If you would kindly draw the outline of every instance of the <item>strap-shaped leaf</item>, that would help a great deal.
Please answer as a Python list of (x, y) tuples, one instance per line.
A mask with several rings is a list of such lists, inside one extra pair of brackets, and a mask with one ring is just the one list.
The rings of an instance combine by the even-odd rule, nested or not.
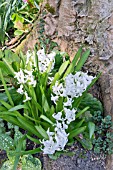
[(85, 108), (76, 114), (76, 118), (80, 117), (81, 115), (89, 109), (89, 107), (87, 107)]
[(91, 140), (86, 138), (85, 140), (85, 138), (81, 139), (76, 136), (75, 138), (79, 141), (84, 148), (88, 150), (92, 150), (93, 147), (92, 142)]
[(8, 115), (4, 114), (6, 115), (0, 114), (0, 118), (1, 118), (6, 121), (18, 126), (18, 127), (23, 128), (22, 124), (20, 123), (16, 117)]
[(14, 76), (15, 75), (14, 72), (15, 72), (13, 68), (11, 66), (4, 57), (3, 59), (4, 63), (6, 64), (7, 68), (8, 69), (10, 74)]
[(27, 130), (31, 133), (34, 134), (40, 138), (42, 138), (42, 137), (35, 128), (33, 123), (31, 124), (32, 123), (28, 123), (31, 121), (26, 121), (19, 118), (17, 118), (21, 124), (22, 127), (23, 125), (23, 129)]
[(77, 128), (81, 127), (81, 126), (85, 120), (84, 117), (82, 120), (78, 122), (75, 126), (75, 128)]
[(0, 111), (7, 111), (7, 109), (5, 107), (1, 106), (0, 107)]
[(59, 69), (59, 71), (58, 71), (60, 76), (63, 74), (69, 64), (69, 60), (67, 61), (65, 61), (61, 66)]
[(69, 74), (73, 72), (75, 67), (76, 66), (78, 61), (81, 56), (82, 51), (82, 47), (80, 47), (75, 56), (68, 68), (65, 73), (63, 77), (64, 78)]
[[(23, 136), (23, 137), (18, 140), (18, 143), (16, 147), (16, 151), (19, 152), (22, 150), (23, 142), (25, 141), (26, 137), (26, 135)], [(17, 170), (17, 168), (20, 158), (21, 155), (16, 155), (15, 158), (13, 170)]]
[[(42, 86), (40, 86), (40, 88), (42, 95), (42, 105), (45, 112), (49, 112), (50, 110), (50, 109), (46, 96)], [(43, 113), (43, 110), (42, 111)]]
[(43, 129), (41, 125), (37, 126), (34, 127), (37, 129), (37, 130), (41, 135), (43, 137), (46, 139), (48, 139), (48, 137), (47, 132)]
[(14, 151), (11, 151), (10, 156), (19, 156), (31, 154), (35, 154), (41, 152), (42, 151), (41, 148), (37, 148), (32, 150), (26, 151), (22, 151), (18, 152)]
[(7, 86), (3, 77), (3, 75), (1, 69), (0, 70), (0, 74), (1, 80), (4, 86), (4, 88), (8, 98), (11, 105), (14, 106), (14, 104), (10, 94), (8, 90)]
[(88, 122), (89, 135), (90, 139), (91, 139), (94, 133), (95, 129), (95, 124), (92, 122)]
[(4, 76), (4, 72), (6, 75), (9, 74), (9, 70), (7, 68), (6, 64), (2, 61), (0, 61), (0, 68), (2, 71)]
[(52, 87), (55, 83), (58, 79), (59, 80), (60, 77), (62, 76), (66, 69), (69, 64), (69, 60), (67, 61), (65, 61), (61, 66), (59, 69), (60, 70), (56, 73), (54, 78), (52, 82), (50, 87), (52, 88)]
[(0, 100), (0, 102), (5, 108), (10, 109), (13, 107), (6, 102), (2, 100)]
[(40, 144), (40, 141), (39, 140), (32, 137), (28, 135), (26, 135), (28, 139), (29, 139), (35, 143), (38, 144)]
[(40, 104), (33, 99), (32, 99), (35, 105), (40, 112), (42, 111), (42, 108)]
[(21, 109), (25, 109), (29, 110), (28, 106), (24, 105), (18, 105), (14, 107), (13, 106), (10, 110), (9, 108), (10, 113), (12, 111), (16, 111)]
[(81, 127), (74, 130), (70, 132), (69, 136), (69, 140), (70, 139), (76, 136), (85, 131), (86, 127), (86, 126), (82, 127)]
[(90, 53), (90, 50), (86, 50), (88, 51), (85, 51), (78, 62), (76, 66), (75, 71), (80, 71), (82, 67), (86, 61)]
[(48, 118), (44, 115), (41, 115), (40, 118), (53, 125), (53, 122)]

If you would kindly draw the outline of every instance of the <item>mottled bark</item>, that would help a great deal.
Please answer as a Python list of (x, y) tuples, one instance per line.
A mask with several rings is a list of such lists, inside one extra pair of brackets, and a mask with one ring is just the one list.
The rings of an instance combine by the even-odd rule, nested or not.
[(99, 57), (99, 59), (106, 60), (113, 56), (113, 51), (113, 23), (113, 1), (107, 0), (106, 1), (102, 0), (61, 0), (59, 8), (57, 8), (57, 0), (48, 0), (48, 1), (52, 7), (53, 5), (57, 13), (58, 10), (59, 15), (57, 19), (57, 24), (58, 38), (67, 39), (73, 40), (75, 44), (84, 43), (91, 47), (93, 55), (94, 54), (96, 53)]

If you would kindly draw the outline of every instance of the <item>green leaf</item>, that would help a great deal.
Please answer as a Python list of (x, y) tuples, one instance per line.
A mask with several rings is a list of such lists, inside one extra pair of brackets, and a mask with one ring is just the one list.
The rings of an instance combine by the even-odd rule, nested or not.
[(86, 127), (86, 126), (82, 127), (81, 127), (74, 130), (70, 132), (69, 136), (69, 140), (70, 139), (76, 136), (85, 131)]
[(28, 106), (24, 105), (18, 105), (14, 107), (13, 106), (10, 110), (9, 108), (9, 111), (16, 111), (21, 109), (25, 109), (29, 110)]
[(40, 88), (42, 95), (42, 105), (45, 112), (49, 112), (50, 108), (45, 94), (43, 89), (41, 85)]
[(66, 61), (60, 66), (59, 70), (55, 75), (53, 80), (51, 84), (51, 89), (52, 87), (55, 83), (58, 79), (59, 80), (60, 77), (62, 76), (66, 69), (69, 64), (69, 60), (67, 61)]
[(78, 118), (79, 117), (89, 109), (89, 107), (87, 107), (85, 108), (76, 114), (76, 118)]
[(59, 69), (59, 68), (63, 62), (63, 58), (61, 54), (59, 53), (58, 52), (55, 56), (55, 62), (54, 69)]
[(89, 135), (90, 139), (91, 139), (94, 133), (95, 129), (95, 124), (92, 122), (88, 122)]
[(52, 87), (59, 78), (60, 76), (59, 72), (58, 71), (55, 75), (50, 87), (52, 90)]
[(77, 125), (76, 123), (75, 128), (77, 128), (81, 127), (81, 126), (85, 120), (86, 119), (82, 119), (81, 121), (80, 119), (78, 123), (77, 121)]
[(9, 70), (7, 68), (6, 64), (2, 61), (0, 61), (0, 69), (2, 70), (3, 76), (4, 74), (7, 75), (9, 74)]
[(43, 129), (41, 125), (37, 126), (35, 126), (35, 127), (40, 134), (46, 139), (48, 139), (48, 137), (47, 132)]
[(82, 138), (84, 139), (79, 139), (77, 136), (76, 138), (82, 145), (85, 149), (92, 150), (93, 146), (92, 147), (92, 142), (88, 139)]
[[(5, 36), (5, 30), (4, 32), (3, 28), (0, 28), (0, 33), (1, 37), (0, 35), (0, 41), (2, 44), (3, 45), (4, 44)], [(1, 27), (1, 26), (0, 25), (0, 27)]]
[[(23, 135), (21, 138), (20, 137), (16, 146), (16, 151), (19, 152), (23, 149), (23, 144), (26, 138), (26, 135)], [(20, 159), (20, 155), (16, 155), (15, 157), (13, 170), (17, 170), (17, 167)]]
[(53, 125), (53, 122), (48, 118), (44, 115), (41, 115), (40, 118)]
[(9, 63), (4, 57), (3, 60), (5, 64), (6, 64), (7, 68), (9, 71), (9, 72), (12, 76), (16, 75), (14, 73), (15, 71), (14, 70)]
[(10, 65), (14, 62), (18, 62), (19, 64), (20, 60), (20, 59), (18, 55), (10, 50), (7, 49), (4, 51), (5, 59)]
[(4, 116), (1, 111), (0, 115), (0, 119), (1, 118), (6, 121), (18, 126), (21, 128), (23, 128), (22, 124), (18, 121), (18, 119), (12, 116), (5, 114)]
[(73, 72), (75, 67), (76, 66), (79, 59), (81, 55), (82, 49), (82, 47), (80, 47), (73, 60), (72, 59), (72, 63), (70, 64), (63, 77), (64, 78), (69, 74)]
[(36, 124), (39, 123), (39, 120), (37, 120), (31, 117), (24, 113), (24, 117), (25, 117), (30, 120), (35, 122)]
[(63, 97), (60, 97), (57, 103), (56, 107), (56, 111), (57, 113), (63, 110)]
[(58, 71), (60, 76), (63, 74), (69, 64), (69, 60), (67, 61), (65, 61), (61, 66), (59, 69), (59, 71)]
[(0, 103), (6, 107), (4, 108), (11, 109), (13, 107), (6, 102), (2, 100), (0, 100)]
[[(17, 105), (22, 102), (22, 95), (18, 93), (17, 92), (15, 88), (11, 89), (13, 88), (8, 88), (8, 90), (11, 96), (13, 101), (15, 104), (16, 105)], [(6, 92), (2, 92), (4, 93), (0, 93), (0, 100), (7, 102), (8, 102), (8, 98), (6, 94)]]
[(19, 36), (23, 34), (25, 32), (22, 30), (16, 30), (14, 33), (14, 35)]
[(3, 75), (1, 69), (0, 70), (0, 75), (2, 82), (4, 86), (4, 88), (8, 98), (11, 105), (14, 106), (14, 104), (10, 94), (8, 90), (7, 86), (3, 77)]
[(22, 170), (41, 170), (41, 163), (39, 159), (37, 158), (35, 158), (31, 155), (24, 155), (22, 158)]
[(41, 112), (42, 112), (42, 108), (40, 104), (34, 100), (32, 99), (35, 105), (36, 108), (37, 106), (37, 109)]
[(9, 154), (12, 156), (20, 156), (30, 154), (34, 154), (38, 153), (42, 151), (41, 148), (37, 148), (32, 150), (26, 151), (22, 151), (18, 152), (14, 151), (13, 153), (13, 151)]
[(19, 121), (23, 129), (27, 130), (31, 133), (34, 134), (40, 138), (42, 138), (42, 137), (37, 131), (35, 128), (33, 123), (31, 124), (30, 122), (32, 121), (21, 120), (23, 119), (17, 118)]
[(80, 71), (82, 67), (86, 61), (90, 53), (90, 50), (86, 50), (88, 51), (85, 51), (78, 62), (76, 66), (75, 71)]
[(0, 111), (6, 111), (7, 109), (5, 107), (1, 106), (0, 107)]
[(9, 135), (5, 134), (0, 134), (0, 149), (3, 150), (7, 150), (7, 151), (12, 149), (13, 147), (14, 149), (14, 144), (13, 140)]
[(87, 93), (87, 95), (86, 93), (81, 101), (79, 108), (82, 109), (85, 107), (89, 106), (89, 109), (88, 110), (92, 113), (90, 114), (94, 114), (95, 111), (99, 111), (103, 112), (103, 109), (102, 104), (99, 100), (92, 96), (92, 94)]
[(35, 143), (38, 144), (40, 144), (40, 141), (28, 135), (26, 135), (28, 139), (29, 139)]
[(8, 160), (4, 162), (0, 170), (7, 170), (5, 169), (9, 170), (13, 170), (14, 162), (13, 162), (9, 160)]

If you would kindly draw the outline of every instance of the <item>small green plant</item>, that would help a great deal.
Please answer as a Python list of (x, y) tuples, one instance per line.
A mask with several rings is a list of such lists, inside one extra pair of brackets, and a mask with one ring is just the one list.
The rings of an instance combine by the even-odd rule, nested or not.
[(94, 150), (97, 153), (101, 153), (102, 151), (105, 155), (108, 154), (113, 154), (113, 144), (112, 139), (113, 141), (112, 125), (111, 116), (109, 116), (109, 115), (104, 118), (103, 117), (101, 112), (100, 111), (96, 111), (93, 117), (93, 118), (96, 123), (95, 133), (96, 133), (95, 139), (93, 140)]
[(5, 41), (10, 40), (16, 35), (16, 36), (20, 36), (21, 35), (25, 32), (27, 32), (30, 25), (32, 25), (32, 24), (36, 17), (36, 15), (40, 8), (39, 6), (40, 0), (29, 0), (29, 3), (24, 3), (23, 0), (1, 0), (0, 3), (0, 37), (0, 44), (3, 46), (5, 42)]
[[(4, 162), (1, 168), (1, 170), (9, 170), (16, 169), (16, 167), (20, 168), (24, 170), (29, 170), (33, 169), (34, 170), (36, 169), (41, 170), (41, 163), (39, 159), (37, 158), (33, 158), (33, 156), (31, 155), (25, 155), (20, 157), (20, 156), (15, 157), (14, 154), (16, 152), (20, 150), (25, 150), (26, 146), (26, 141), (23, 134), (19, 131), (19, 127), (12, 124), (8, 122), (7, 127), (8, 130), (6, 132), (6, 129), (0, 133), (0, 149), (2, 150), (6, 150), (7, 156), (8, 156), (8, 160)], [(3, 129), (4, 124), (2, 123), (2, 131)], [(0, 120), (2, 121), (2, 119)], [(14, 137), (11, 137), (12, 136)]]
[(20, 4), (21, 3), (17, 0), (1, 0), (0, 3), (0, 36), (1, 34), (0, 38), (0, 42), (3, 46), (6, 39), (7, 38), (5, 37), (10, 38), (8, 33), (9, 33), (10, 28), (12, 31), (13, 23), (11, 22), (11, 18), (10, 18), (12, 14), (16, 9), (17, 11), (17, 9)]
[(12, 21), (14, 25), (15, 30), (14, 33), (15, 36), (19, 36), (23, 34), (24, 33), (29, 32), (29, 27), (31, 27), (34, 22), (35, 18), (36, 20), (37, 14), (40, 8), (39, 5), (39, 1), (32, 0), (34, 1), (26, 1), (24, 5), (20, 6), (22, 7), (20, 8), (16, 11), (12, 13), (11, 18)]
[[(19, 169), (26, 170), (32, 170), (30, 169), (35, 170), (41, 170), (41, 163), (39, 159), (37, 158), (33, 158), (33, 156), (31, 155), (25, 155), (21, 157), (18, 164), (17, 168)], [(14, 164), (14, 160), (11, 156), (11, 158), (8, 159), (10, 160), (5, 161), (1, 168), (1, 170), (7, 170), (5, 169), (9, 170), (13, 170)]]

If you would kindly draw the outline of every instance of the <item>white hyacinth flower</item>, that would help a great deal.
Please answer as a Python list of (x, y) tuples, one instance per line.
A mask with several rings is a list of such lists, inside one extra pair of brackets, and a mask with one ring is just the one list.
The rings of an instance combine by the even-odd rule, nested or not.
[(21, 83), (20, 88), (17, 89), (17, 92), (21, 94), (24, 94), (23, 85)]
[(64, 148), (68, 141), (68, 134), (64, 131), (66, 130), (59, 129), (56, 134), (55, 137), (58, 147), (57, 150), (59, 151), (60, 150), (64, 150)]
[(26, 78), (25, 80), (24, 72), (22, 70), (21, 68), (19, 72), (14, 72), (15, 76), (13, 77), (16, 78), (18, 82), (16, 83), (21, 84), (27, 83), (26, 82)]
[(46, 57), (46, 55), (44, 49), (44, 48), (37, 51), (38, 59), (40, 61), (44, 60)]
[(44, 140), (44, 138), (41, 142), (44, 146), (43, 150), (42, 148), (44, 154), (54, 154), (56, 149), (57, 149), (57, 144), (54, 140), (54, 134), (55, 136), (54, 132), (50, 132), (49, 127), (47, 131), (47, 132), (49, 139), (48, 140)]
[(67, 101), (63, 103), (65, 105), (63, 106), (68, 106), (72, 107), (73, 100), (72, 99), (72, 98), (67, 97)]
[(28, 82), (29, 85), (33, 85), (34, 88), (36, 85), (36, 80), (35, 80), (33, 75), (33, 71), (24, 70), (25, 74), (26, 73), (25, 77), (27, 82)]
[(62, 112), (58, 112), (57, 114), (55, 113), (54, 112), (53, 117), (57, 120), (62, 120)]
[(56, 96), (57, 95), (61, 96), (62, 92), (63, 94), (63, 88), (64, 90), (63, 85), (62, 83), (59, 84), (57, 80), (55, 84), (52, 88), (53, 92)]
[(56, 53), (54, 52), (51, 53), (46, 55), (44, 49), (45, 48), (42, 49), (38, 51), (37, 50), (38, 60), (39, 69), (41, 73), (45, 72), (52, 61), (52, 63), (51, 70), (50, 71), (54, 68), (55, 61), (55, 57)]
[(65, 117), (66, 121), (67, 119), (67, 124), (69, 124), (73, 121), (75, 120), (75, 116), (76, 110), (73, 108), (72, 110), (65, 108), (64, 107)]
[(44, 146), (43, 150), (42, 148), (44, 154), (54, 154), (56, 149), (57, 149), (57, 143), (54, 142), (52, 137), (50, 137), (49, 140), (44, 141), (44, 140), (41, 142)]
[(56, 105), (56, 103), (58, 100), (59, 96), (53, 96), (51, 93), (51, 101), (53, 101)]
[(24, 93), (26, 98), (24, 98), (26, 99), (22, 101), (25, 102), (31, 100), (31, 97), (29, 97), (26, 91)]

